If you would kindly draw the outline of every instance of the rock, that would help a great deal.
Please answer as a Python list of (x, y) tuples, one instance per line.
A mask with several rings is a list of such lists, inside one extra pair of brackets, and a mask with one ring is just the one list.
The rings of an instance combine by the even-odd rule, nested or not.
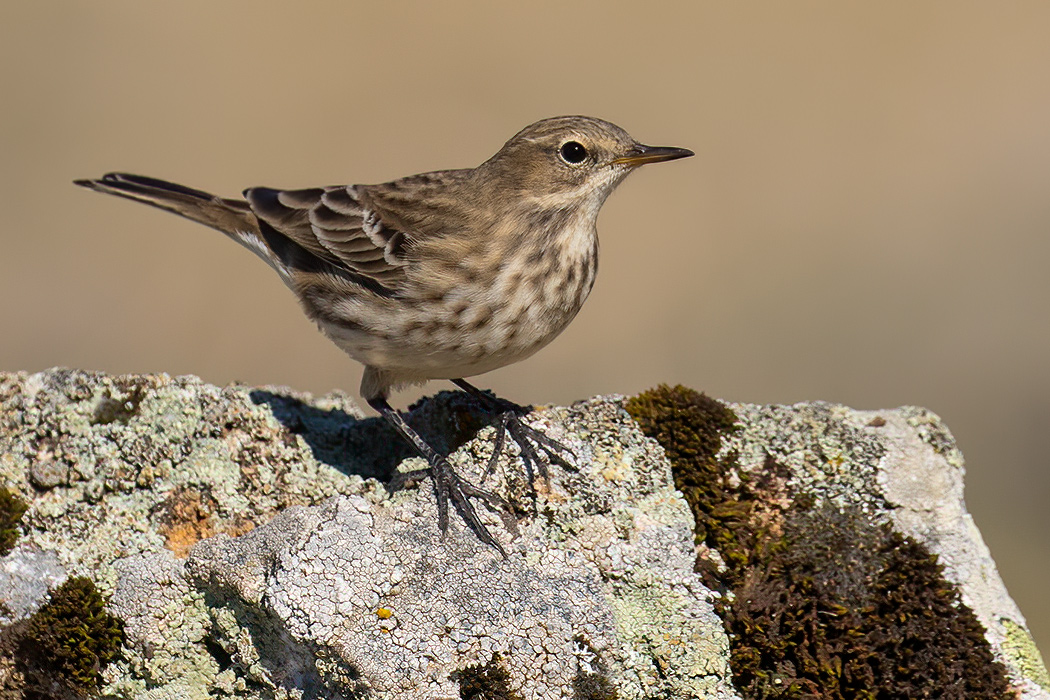
[[(516, 507), (515, 518), (480, 506), (481, 517), (507, 550), (508, 558), (481, 543), (454, 513), (445, 536), (437, 529), (435, 500), (428, 480), (390, 495), (384, 485), (394, 471), (425, 467), (380, 420), (367, 418), (341, 393), (316, 399), (279, 388), (213, 387), (193, 377), (132, 376), (53, 370), (36, 374), (0, 374), (0, 475), (29, 504), (15, 548), (0, 560), (0, 594), (8, 641), (65, 577), (89, 576), (109, 600), (108, 611), (123, 620), (124, 648), (102, 673), (101, 693), (136, 698), (450, 698), (777, 697), (864, 682), (922, 689), (930, 697), (1050, 697), (1045, 668), (962, 502), (962, 458), (939, 418), (922, 409), (863, 412), (821, 403), (785, 407), (722, 404), (684, 390), (664, 388), (638, 398), (606, 397), (532, 413), (531, 422), (573, 449), (580, 469), (553, 467), (533, 492), (512, 447), (485, 479), (492, 437), (478, 406), (461, 394), (444, 393), (413, 408), (408, 420), (468, 478), (500, 493)], [(807, 651), (769, 641), (809, 602), (816, 606)], [(17, 693), (17, 644), (1, 642), (0, 689)], [(894, 654), (909, 644), (923, 668), (914, 672)]]

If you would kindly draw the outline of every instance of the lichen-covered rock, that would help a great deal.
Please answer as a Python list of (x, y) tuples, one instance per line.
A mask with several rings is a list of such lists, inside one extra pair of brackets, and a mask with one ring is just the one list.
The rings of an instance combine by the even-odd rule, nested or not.
[[(845, 609), (908, 588), (889, 574), (904, 567), (923, 580), (942, 619), (938, 643), (959, 642), (963, 662), (893, 680), (900, 687), (925, 687), (929, 697), (999, 697), (1008, 688), (1027, 698), (1048, 698), (1044, 667), (962, 504), (962, 462), (949, 433), (933, 415), (918, 408), (865, 413), (823, 404), (776, 407), (723, 404), (685, 394), (652, 394), (647, 402), (613, 397), (535, 412), (530, 421), (573, 449), (578, 470), (555, 468), (532, 488), (512, 447), (486, 477), (492, 434), (479, 407), (462, 394), (443, 394), (414, 408), (408, 419), (469, 478), (505, 496), (517, 510), (512, 516), (479, 506), (480, 515), (508, 552), (507, 559), (485, 545), (453, 515), (448, 534), (439, 533), (430, 482), (389, 495), (384, 485), (394, 471), (425, 467), (380, 420), (365, 418), (343, 394), (313, 399), (283, 389), (209, 386), (192, 377), (127, 376), (54, 369), (40, 374), (0, 374), (0, 476), (28, 504), (10, 553), (0, 558), (0, 654), (0, 693), (16, 698), (25, 667), (16, 642), (59, 585), (71, 576), (92, 578), (123, 625), (121, 654), (102, 669), (100, 692), (125, 698), (507, 698), (792, 697), (843, 675), (858, 673), (868, 648), (854, 644), (836, 651), (838, 660), (778, 647), (780, 666), (769, 670), (758, 652), (771, 638), (739, 632), (779, 610), (742, 601), (740, 591), (779, 591), (800, 598), (799, 571), (810, 566), (815, 600), (832, 600)], [(851, 549), (880, 551), (860, 566), (882, 585), (826, 585), (842, 562), (814, 531), (835, 531)], [(928, 686), (948, 677), (956, 688), (982, 688), (975, 696), (939, 693)], [(885, 639), (886, 629), (873, 627), (865, 639)], [(841, 647), (832, 624), (822, 638)], [(786, 561), (795, 573), (777, 578)], [(893, 629), (909, 641), (922, 636)]]

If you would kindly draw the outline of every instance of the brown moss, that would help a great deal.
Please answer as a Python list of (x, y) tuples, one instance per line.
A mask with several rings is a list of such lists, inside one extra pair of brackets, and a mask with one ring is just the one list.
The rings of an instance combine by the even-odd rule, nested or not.
[(608, 666), (591, 644), (585, 635), (580, 634), (574, 637), (574, 642), (578, 651), (584, 653), (586, 662), (580, 664), (572, 683), (572, 700), (618, 700), (619, 695), (615, 685), (610, 679)]
[(857, 509), (838, 510), (826, 507), (811, 513), (791, 512), (786, 515), (786, 544), (745, 575), (745, 582), (734, 590), (736, 600), (719, 608), (731, 640), (734, 680), (748, 698), (790, 698), (817, 697), (834, 699), (919, 698), (1010, 698), (1004, 670), (993, 658), (984, 637), (984, 632), (971, 610), (961, 605), (956, 587), (944, 579), (941, 565), (921, 544), (892, 532), (888, 526), (872, 523)]
[(25, 680), (25, 697), (34, 699), (79, 697), (96, 692), (104, 667), (117, 656), (123, 635), (123, 623), (105, 611), (103, 599), (90, 579), (74, 576), (51, 592), (50, 600), (21, 626), (16, 655), (17, 665)]
[(6, 555), (14, 546), (20, 534), (18, 525), (22, 517), (28, 508), (28, 504), (15, 493), (4, 487), (0, 487), (0, 556)]
[(572, 683), (574, 700), (619, 700), (618, 692), (612, 682), (603, 674), (580, 671), (575, 677)]
[(500, 656), (496, 653), (488, 663), (468, 667), (451, 675), (453, 679), (458, 681), (460, 686), (460, 699), (465, 700), (521, 700), (521, 696), (510, 689), (509, 684), (509, 675), (500, 662)]
[(719, 607), (731, 644), (731, 665), (737, 687), (745, 698), (812, 698), (878, 700), (894, 698), (1001, 699), (1012, 697), (1003, 667), (995, 661), (974, 613), (961, 603), (957, 587), (944, 579), (942, 567), (923, 545), (892, 532), (887, 525), (874, 522), (856, 506), (842, 510), (819, 504), (813, 494), (797, 491), (785, 500), (786, 473), (771, 457), (755, 479), (739, 474), (733, 456), (718, 459), (722, 438), (735, 430), (733, 413), (713, 399), (686, 388), (661, 386), (629, 401), (627, 407), (645, 433), (661, 442), (671, 462), (676, 485), (685, 495), (695, 516), (697, 539), (718, 550), (727, 567), (717, 572), (697, 561), (709, 584), (734, 592)]
[[(750, 526), (754, 500), (746, 485), (732, 485), (731, 476), (736, 472), (736, 455), (719, 458), (723, 437), (736, 431), (737, 418), (731, 410), (718, 401), (686, 387), (661, 385), (626, 401), (626, 408), (645, 434), (657, 440), (664, 449), (671, 463), (676, 488), (683, 493), (694, 514), (696, 541), (718, 550), (734, 572), (748, 563), (754, 538)], [(716, 585), (704, 560), (698, 560), (697, 565), (709, 585)]]

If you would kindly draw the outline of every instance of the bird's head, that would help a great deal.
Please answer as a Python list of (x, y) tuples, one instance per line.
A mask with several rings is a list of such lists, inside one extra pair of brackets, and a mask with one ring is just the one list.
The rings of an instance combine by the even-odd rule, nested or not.
[(585, 116), (566, 116), (545, 119), (526, 127), (508, 141), (496, 154), (477, 169), (478, 174), (497, 187), (505, 188), (507, 197), (532, 199), (555, 206), (590, 200), (600, 204), (623, 179), (639, 165), (693, 156), (693, 152), (683, 148), (647, 146), (637, 142), (625, 130), (607, 121)]

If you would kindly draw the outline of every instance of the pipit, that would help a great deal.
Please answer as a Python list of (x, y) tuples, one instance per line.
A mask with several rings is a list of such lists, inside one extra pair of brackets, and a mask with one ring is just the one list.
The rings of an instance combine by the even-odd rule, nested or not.
[(591, 291), (598, 264), (597, 215), (608, 195), (636, 166), (694, 155), (684, 148), (643, 146), (615, 124), (589, 117), (571, 116), (541, 120), (517, 133), (495, 155), (476, 168), (430, 172), (375, 185), (336, 186), (289, 190), (254, 187), (243, 191), (243, 199), (229, 199), (154, 178), (115, 172), (96, 180), (78, 180), (75, 184), (159, 207), (219, 230), (265, 260), (297, 296), (305, 312), (334, 343), (364, 366), (361, 396), (427, 459), (435, 490), (441, 531), (447, 530), (449, 500), (482, 541), (506, 553), (476, 514), (471, 498), (505, 507), (501, 498), (465, 480), (388, 404), (391, 391), (433, 379), (447, 379), (495, 407), (499, 415), (494, 462), (508, 432), (518, 444), (532, 480), (532, 463), (546, 476), (539, 453), (564, 464), (565, 447), (522, 422), (520, 408), (475, 388), (464, 379), (525, 359), (552, 341), (574, 318)]

